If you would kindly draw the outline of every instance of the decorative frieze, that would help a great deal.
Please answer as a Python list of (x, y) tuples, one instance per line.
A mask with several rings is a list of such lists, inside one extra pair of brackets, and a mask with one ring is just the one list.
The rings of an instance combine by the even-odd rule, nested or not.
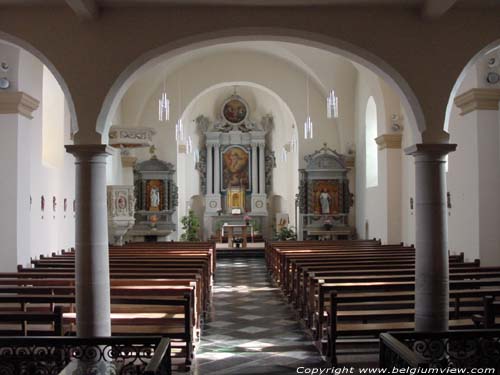
[(31, 96), (23, 92), (16, 92), (2, 91), (0, 94), (0, 114), (19, 114), (31, 119), (33, 118), (33, 113), (39, 106), (39, 101)]
[(499, 110), (500, 93), (500, 89), (484, 88), (473, 88), (462, 94), (456, 97), (454, 101), (456, 106), (460, 108), (462, 115), (472, 112), (476, 110)]
[(375, 140), (378, 146), (379, 151), (380, 150), (389, 149), (401, 149), (402, 139), (402, 134), (400, 133), (391, 133), (389, 134), (384, 134), (376, 138)]
[(153, 145), (153, 137), (156, 133), (154, 129), (141, 127), (135, 128), (129, 128), (116, 126), (112, 126), (109, 132), (109, 143), (111, 146), (118, 147), (132, 148), (135, 147), (149, 147)]

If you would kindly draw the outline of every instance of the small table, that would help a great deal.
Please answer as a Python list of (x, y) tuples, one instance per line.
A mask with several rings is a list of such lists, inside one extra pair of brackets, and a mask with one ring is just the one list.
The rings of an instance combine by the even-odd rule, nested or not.
[(222, 226), (222, 237), (224, 237), (225, 232), (227, 229), (228, 242), (228, 246), (232, 248), (233, 247), (234, 235), (234, 229), (241, 229), (242, 231), (243, 242), (242, 247), (245, 248), (247, 247), (247, 231), (249, 227), (250, 229), (251, 236), (253, 239), (253, 229), (252, 225), (240, 224), (242, 225), (236, 224), (228, 224)]

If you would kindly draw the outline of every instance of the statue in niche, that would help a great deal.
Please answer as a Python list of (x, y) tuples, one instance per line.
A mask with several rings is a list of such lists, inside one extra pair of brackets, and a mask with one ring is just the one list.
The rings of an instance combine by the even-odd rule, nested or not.
[(160, 193), (158, 188), (157, 187), (153, 187), (150, 192), (150, 202), (151, 208), (156, 209), (160, 208), (159, 207), (160, 201)]
[(339, 188), (338, 181), (330, 180), (315, 180), (312, 186), (313, 196), (312, 195), (313, 203), (313, 212), (317, 214), (329, 215), (339, 213), (339, 197), (340, 193)]
[(326, 188), (324, 188), (319, 197), (320, 201), (321, 213), (324, 214), (329, 214), (330, 212), (330, 206), (332, 198), (331, 197)]

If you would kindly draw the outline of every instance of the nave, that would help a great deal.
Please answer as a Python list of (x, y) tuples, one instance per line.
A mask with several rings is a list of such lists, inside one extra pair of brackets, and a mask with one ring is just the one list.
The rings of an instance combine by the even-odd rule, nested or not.
[(218, 260), (214, 288), (211, 313), (203, 331), (200, 346), (192, 365), (192, 374), (295, 374), (297, 366), (318, 367), (325, 365), (315, 346), (307, 337), (294, 316), (293, 310), (289, 307), (278, 288), (272, 284), (263, 258), (226, 258)]

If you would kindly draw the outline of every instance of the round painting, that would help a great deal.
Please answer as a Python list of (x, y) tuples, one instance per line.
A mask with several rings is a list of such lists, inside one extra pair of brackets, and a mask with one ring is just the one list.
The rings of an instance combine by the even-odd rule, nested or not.
[(246, 103), (239, 98), (231, 98), (225, 102), (223, 106), (222, 113), (225, 120), (232, 124), (238, 124), (242, 122), (246, 119), (248, 112)]

